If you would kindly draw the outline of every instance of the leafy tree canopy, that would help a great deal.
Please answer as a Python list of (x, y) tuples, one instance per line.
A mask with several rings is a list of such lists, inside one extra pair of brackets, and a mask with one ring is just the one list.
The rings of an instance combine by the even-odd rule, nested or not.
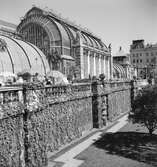
[(141, 90), (141, 91), (135, 99), (133, 103), (131, 113), (130, 111), (129, 119), (134, 123), (138, 123), (145, 126), (149, 131), (150, 134), (152, 134), (157, 127), (157, 86), (150, 86)]

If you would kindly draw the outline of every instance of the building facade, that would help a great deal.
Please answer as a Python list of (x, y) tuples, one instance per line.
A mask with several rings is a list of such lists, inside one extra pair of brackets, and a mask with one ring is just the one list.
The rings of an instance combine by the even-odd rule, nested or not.
[(35, 45), (43, 51), (49, 63), (51, 69), (59, 70), (67, 76), (70, 75), (75, 78), (88, 78), (94, 76), (99, 76), (99, 74), (104, 73), (107, 79), (110, 79), (112, 70), (111, 66), (112, 62), (110, 51), (106, 46), (101, 40), (101, 39), (94, 35), (86, 29), (84, 29), (67, 20), (62, 18), (58, 15), (51, 11), (44, 10), (37, 7), (33, 7), (33, 8), (29, 10), (23, 18), (20, 23), (17, 27), (17, 31), (25, 41), (27, 41)]
[(146, 78), (149, 77), (157, 67), (157, 44), (146, 44), (145, 46), (144, 40), (133, 40), (131, 45), (130, 48), (130, 52), (131, 64), (136, 67), (137, 67), (137, 73), (138, 77), (142, 78)]

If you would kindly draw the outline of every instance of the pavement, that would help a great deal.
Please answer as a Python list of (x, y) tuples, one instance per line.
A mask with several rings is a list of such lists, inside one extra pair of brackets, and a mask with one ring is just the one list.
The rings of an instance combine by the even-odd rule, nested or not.
[(82, 138), (68, 146), (59, 151), (54, 154), (53, 152), (52, 156), (50, 153), (48, 157), (49, 157), (48, 167), (78, 167), (82, 165), (80, 164), (83, 164), (85, 160), (79, 159), (77, 159), (77, 156), (88, 148), (94, 143), (100, 139), (103, 133), (115, 133), (118, 131), (128, 123), (128, 115), (126, 114), (124, 115), (115, 121), (111, 124), (102, 129), (96, 130), (92, 132), (85, 137)]

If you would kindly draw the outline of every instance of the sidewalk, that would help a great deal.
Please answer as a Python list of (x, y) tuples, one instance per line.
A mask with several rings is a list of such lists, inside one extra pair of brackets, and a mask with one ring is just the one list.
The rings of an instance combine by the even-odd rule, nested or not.
[(49, 155), (49, 160), (48, 167), (76, 167), (80, 166), (85, 162), (82, 160), (74, 158), (77, 156), (92, 145), (94, 143), (100, 139), (103, 133), (114, 133), (116, 132), (128, 123), (127, 120), (127, 114), (126, 114), (121, 117), (113, 122), (113, 123), (102, 129), (95, 129), (89, 134), (85, 137), (84, 137), (73, 143), (67, 147), (63, 149), (55, 154), (51, 155)]

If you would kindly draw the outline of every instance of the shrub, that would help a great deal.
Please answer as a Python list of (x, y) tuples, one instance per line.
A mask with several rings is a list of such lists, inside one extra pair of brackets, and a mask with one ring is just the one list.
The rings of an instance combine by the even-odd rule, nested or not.
[(99, 75), (100, 80), (103, 81), (105, 79), (105, 75), (103, 73)]
[(157, 87), (153, 86), (150, 86), (146, 88), (143, 88), (135, 99), (133, 103), (131, 113), (130, 111), (129, 119), (134, 123), (138, 123), (144, 126), (148, 129), (149, 133), (152, 134), (157, 128)]
[(24, 73), (19, 73), (17, 74), (18, 76), (23, 78), (23, 80), (29, 81), (31, 77), (31, 73), (27, 72), (22, 72)]

